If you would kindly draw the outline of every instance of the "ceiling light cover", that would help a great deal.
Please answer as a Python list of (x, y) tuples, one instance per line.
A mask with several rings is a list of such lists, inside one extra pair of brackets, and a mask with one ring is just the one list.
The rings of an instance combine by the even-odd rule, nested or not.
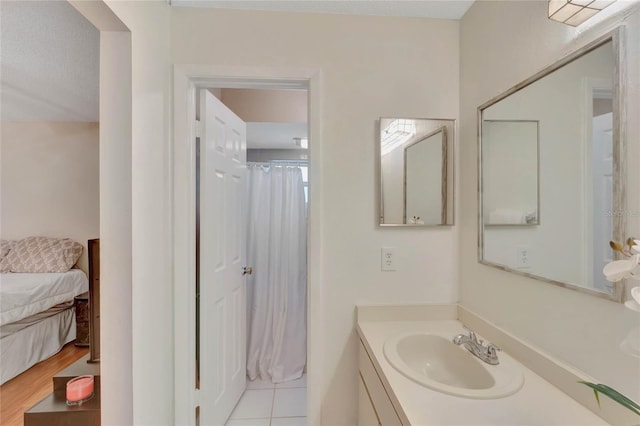
[(598, 12), (616, 1), (614, 0), (549, 0), (548, 5), (548, 15), (550, 19), (573, 26), (578, 26), (593, 16)]

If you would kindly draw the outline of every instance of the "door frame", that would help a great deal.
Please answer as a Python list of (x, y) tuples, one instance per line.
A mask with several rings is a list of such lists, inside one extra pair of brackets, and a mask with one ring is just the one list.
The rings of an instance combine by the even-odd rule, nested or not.
[(134, 402), (140, 395), (135, 391), (144, 387), (136, 384), (133, 372), (134, 341), (135, 333), (133, 329), (132, 254), (133, 231), (132, 214), (133, 201), (132, 194), (132, 127), (133, 90), (132, 63), (132, 32), (103, 0), (90, 1), (68, 0), (66, 1), (100, 32), (99, 153), (99, 206), (100, 222), (99, 237), (103, 241), (101, 255), (100, 299), (101, 319), (100, 329), (101, 353), (100, 368), (103, 379), (100, 384), (101, 398), (101, 424), (135, 424)]
[(195, 64), (176, 64), (174, 68), (174, 136), (172, 145), (173, 153), (173, 182), (174, 318), (174, 385), (175, 425), (196, 425), (196, 409), (199, 405), (199, 394), (195, 387), (195, 286), (183, 283), (195, 283), (196, 252), (195, 247), (195, 189), (196, 89), (204, 87), (255, 89), (306, 89), (308, 95), (309, 156), (309, 195), (307, 237), (307, 384), (307, 424), (321, 424), (320, 411), (324, 386), (322, 358), (320, 349), (323, 345), (321, 298), (322, 268), (321, 233), (322, 221), (321, 116), (321, 73), (319, 69), (293, 68), (237, 67)]
[[(583, 226), (585, 243), (582, 248), (583, 275), (582, 279), (592, 289), (607, 298), (618, 301), (622, 298), (623, 286), (613, 284), (611, 295), (595, 288), (595, 278), (592, 267), (595, 250), (593, 234), (595, 219), (593, 215), (593, 162), (593, 101), (600, 93), (610, 95), (615, 111), (615, 104), (614, 83), (609, 79), (603, 78), (585, 77), (581, 83), (583, 99), (581, 107), (584, 119), (582, 123), (582, 160), (583, 172), (582, 176), (583, 184), (582, 192), (583, 198), (583, 210), (585, 214)], [(612, 239), (617, 237), (615, 212), (610, 213), (614, 215)], [(614, 187), (618, 184), (614, 181)]]

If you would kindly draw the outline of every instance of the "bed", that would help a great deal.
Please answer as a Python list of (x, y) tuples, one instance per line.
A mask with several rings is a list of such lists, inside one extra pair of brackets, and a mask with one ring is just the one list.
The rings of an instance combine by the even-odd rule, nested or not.
[(0, 273), (0, 384), (4, 383), (41, 361), (59, 352), (64, 345), (74, 340), (76, 336), (74, 297), (88, 291), (88, 280), (86, 275), (81, 269), (70, 269), (65, 272), (39, 273)]

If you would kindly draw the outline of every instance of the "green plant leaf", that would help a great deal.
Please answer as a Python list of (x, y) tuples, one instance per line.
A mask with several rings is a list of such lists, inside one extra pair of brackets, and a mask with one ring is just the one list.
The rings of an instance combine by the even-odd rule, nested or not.
[(640, 416), (640, 405), (635, 402), (607, 385), (590, 383), (591, 382), (578, 381), (581, 383), (593, 389), (596, 400), (599, 407), (600, 405), (599, 392), (605, 395), (619, 404)]

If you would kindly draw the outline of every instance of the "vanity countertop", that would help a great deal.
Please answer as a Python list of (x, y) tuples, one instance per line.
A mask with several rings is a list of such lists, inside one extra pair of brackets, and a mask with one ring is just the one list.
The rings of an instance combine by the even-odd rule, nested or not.
[(514, 394), (499, 399), (472, 399), (449, 395), (430, 389), (418, 384), (401, 374), (386, 359), (383, 351), (384, 341), (394, 334), (403, 331), (451, 330), (451, 338), (462, 331), (462, 324), (456, 320), (410, 321), (381, 321), (359, 318), (358, 323), (358, 333), (403, 424), (418, 425), (553, 425), (608, 425), (605, 421), (530, 370), (518, 362), (524, 375), (524, 386)]

